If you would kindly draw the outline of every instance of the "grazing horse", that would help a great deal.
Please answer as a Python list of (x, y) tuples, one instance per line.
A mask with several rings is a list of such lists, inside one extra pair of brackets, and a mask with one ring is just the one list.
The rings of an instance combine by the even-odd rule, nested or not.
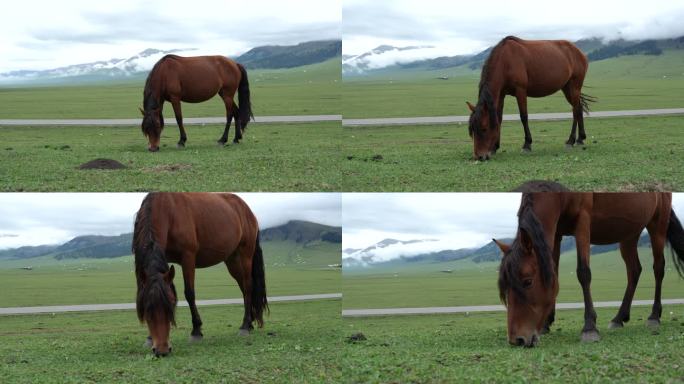
[[(565, 144), (572, 147), (575, 143), (582, 145), (586, 137), (583, 120), (583, 112), (588, 112), (588, 103), (596, 100), (580, 92), (588, 67), (587, 57), (573, 43), (563, 40), (523, 40), (509, 35), (500, 41), (492, 50), (482, 69), (476, 107), (467, 102), (470, 111), (469, 132), (474, 144), (473, 158), (477, 160), (488, 160), (500, 147), (501, 126), (505, 96), (510, 95), (516, 98), (525, 135), (523, 151), (531, 151), (532, 138), (528, 127), (527, 97), (545, 97), (562, 90), (573, 111), (573, 122), (570, 137)], [(576, 140), (576, 129), (579, 125), (579, 136)]]
[(137, 288), (136, 308), (139, 320), (147, 323), (149, 333), (147, 344), (156, 356), (164, 356), (171, 351), (169, 337), (171, 325), (175, 325), (176, 290), (173, 281), (175, 273), (174, 266), (169, 267), (169, 262), (179, 264), (182, 268), (186, 297), (192, 317), (191, 341), (199, 341), (203, 336), (201, 330), (202, 322), (195, 303), (194, 281), (196, 268), (208, 267), (224, 262), (231, 276), (237, 281), (244, 298), (244, 314), (240, 335), (246, 335), (253, 329), (252, 322), (256, 320), (259, 327), (263, 327), (263, 311), (268, 309), (265, 281), (264, 262), (259, 240), (259, 230), (256, 218), (244, 201), (236, 195), (225, 193), (218, 194), (204, 193), (149, 193), (143, 201), (136, 217), (133, 240)]
[(661, 288), (664, 275), (664, 248), (667, 240), (671, 243), (674, 263), (680, 275), (684, 276), (684, 230), (671, 206), (672, 193), (525, 193), (522, 198), (518, 214), (519, 220), (518, 231), (514, 241), (510, 246), (495, 240), (504, 255), (500, 264), (498, 286), (501, 299), (507, 308), (508, 339), (511, 344), (531, 347), (538, 343), (540, 334), (548, 332), (554, 319), (556, 299), (558, 292), (558, 266), (562, 236), (575, 236), (577, 251), (577, 276), (582, 288), (585, 308), (581, 341), (596, 341), (600, 339), (596, 324), (596, 316), (590, 290), (592, 276), (589, 264), (591, 244), (604, 244), (619, 243), (620, 252), (627, 268), (627, 286), (620, 309), (610, 323), (610, 328), (618, 328), (630, 320), (630, 307), (642, 268), (637, 253), (637, 244), (644, 228), (649, 232), (654, 262), (653, 266), (656, 282), (654, 303), (647, 324), (651, 326), (659, 326), (662, 309), (661, 304)]
[[(246, 126), (253, 116), (251, 108), (249, 84), (246, 70), (242, 65), (222, 56), (183, 57), (175, 55), (166, 55), (155, 64), (147, 78), (144, 90), (142, 131), (149, 141), (148, 149), (152, 152), (158, 151), (161, 133), (164, 127), (164, 122), (162, 110), (164, 101), (168, 101), (172, 104), (180, 133), (180, 139), (177, 145), (180, 148), (184, 147), (187, 137), (182, 119), (181, 102), (199, 103), (208, 100), (218, 93), (225, 105), (227, 122), (223, 134), (217, 143), (224, 145), (227, 141), (231, 120), (235, 116), (235, 136), (233, 142), (238, 143)], [(233, 98), (237, 91), (239, 106), (234, 103)]]

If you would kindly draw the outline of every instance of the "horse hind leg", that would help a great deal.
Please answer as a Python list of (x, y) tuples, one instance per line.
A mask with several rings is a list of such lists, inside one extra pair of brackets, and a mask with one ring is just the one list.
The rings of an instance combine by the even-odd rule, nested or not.
[[(575, 86), (572, 82), (568, 82), (562, 90), (568, 102), (572, 107), (573, 121), (570, 135), (566, 143), (566, 147), (571, 148), (576, 144), (583, 145), (586, 137), (583, 122), (583, 112), (581, 102), (581, 94), (579, 88)], [(577, 137), (577, 129), (579, 126), (579, 137)]]
[(652, 251), (654, 259), (653, 267), (655, 278), (655, 292), (654, 303), (652, 308), (652, 312), (647, 321), (647, 325), (651, 327), (658, 327), (660, 324), (660, 318), (662, 314), (661, 293), (662, 295), (662, 282), (664, 277), (665, 267), (664, 255), (665, 239), (664, 235), (665, 231), (661, 231), (660, 234), (649, 230), (649, 234), (651, 238)]
[[(222, 135), (217, 142), (219, 145), (223, 146), (227, 143), (229, 131), (233, 116), (233, 112), (232, 107), (234, 104), (233, 100), (227, 97), (223, 91), (218, 92), (224, 103), (226, 111), (226, 124)], [(236, 130), (237, 128), (237, 118), (236, 120)]]
[(638, 256), (637, 250), (638, 236), (620, 243), (620, 249), (621, 255), (625, 263), (627, 271), (627, 284), (622, 303), (615, 317), (610, 321), (609, 326), (610, 329), (622, 328), (626, 322), (630, 321), (630, 311), (632, 302), (642, 269)]
[(231, 276), (237, 281), (243, 296), (244, 304), (244, 312), (243, 321), (240, 327), (238, 335), (241, 336), (248, 336), (251, 330), (253, 329), (251, 311), (251, 270), (247, 276), (245, 276), (245, 270), (239, 252), (235, 252), (225, 263)]
[(241, 139), (242, 141), (244, 128), (239, 118), (239, 110), (237, 105), (233, 102), (232, 105), (232, 113), (235, 120), (235, 136), (233, 142), (233, 143), (238, 144)]

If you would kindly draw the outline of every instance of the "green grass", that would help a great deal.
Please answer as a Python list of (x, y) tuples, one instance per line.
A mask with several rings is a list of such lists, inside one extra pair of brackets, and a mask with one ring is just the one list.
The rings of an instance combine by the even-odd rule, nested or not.
[[(378, 75), (344, 78), (342, 90), (343, 112), (344, 118), (398, 117), (419, 116), (469, 115), (465, 101), (476, 103), (480, 72), (458, 67), (441, 70), (406, 70), (382, 71)], [(591, 106), (593, 110), (615, 110), (669, 108), (684, 107), (684, 95), (681, 91), (684, 86), (684, 51), (667, 51), (661, 56), (627, 56), (590, 63), (583, 91), (598, 98), (598, 103)], [(552, 96), (538, 99), (528, 98), (528, 113), (559, 112), (571, 112), (562, 92), (558, 92)], [(518, 108), (514, 98), (507, 96), (504, 113), (517, 114)], [(446, 74), (451, 78), (445, 81), (437, 78)]]
[[(345, 309), (370, 308), (451, 306), (500, 304), (497, 285), (499, 262), (474, 263), (468, 259), (445, 263), (426, 263), (419, 265), (410, 264), (403, 268), (378, 268), (358, 269), (353, 272), (345, 270), (342, 285), (344, 298), (343, 303)], [(594, 301), (621, 301), (627, 284), (626, 271), (623, 261), (618, 251), (614, 251), (591, 256), (592, 281), (591, 290)], [(576, 253), (574, 249), (562, 254), (559, 269), (559, 281), (560, 287), (558, 302), (582, 302), (582, 291), (576, 276)], [(655, 283), (652, 268), (653, 261), (650, 248), (640, 248), (639, 253), (643, 269), (634, 299), (653, 300)], [(668, 249), (666, 264), (666, 270), (662, 294), (663, 298), (684, 298), (684, 279), (680, 278), (672, 264)], [(452, 273), (439, 272), (450, 268)]]
[(564, 147), (571, 128), (571, 121), (531, 121), (530, 126), (534, 142), (531, 153), (522, 153), (523, 135), (520, 122), (504, 122), (501, 139), (501, 148), (491, 161), (483, 162), (471, 161), (473, 146), (465, 124), (431, 126), (343, 127), (342, 153), (344, 160), (341, 164), (345, 191), (509, 191), (527, 180), (540, 179), (557, 181), (574, 190), (611, 191), (684, 190), (684, 174), (680, 166), (684, 163), (684, 134), (681, 116), (631, 118), (587, 119), (585, 126), (588, 137), (585, 149), (578, 147), (569, 150)]
[(178, 310), (177, 328), (172, 330), (173, 353), (168, 358), (154, 359), (147, 348), (142, 345), (147, 333), (146, 327), (139, 324), (134, 311), (24, 316), (0, 316), (0, 375), (3, 383), (57, 382), (62, 383), (137, 383), (146, 382), (189, 383), (205, 382), (220, 383), (280, 383), (285, 382), (318, 383), (341, 381), (340, 354), (340, 300), (311, 302), (270, 304), (271, 312), (265, 319), (265, 327), (254, 331), (249, 337), (238, 337), (237, 332), (242, 316), (242, 308), (238, 306), (217, 306), (200, 308), (205, 338), (201, 343), (191, 344), (187, 341), (192, 327), (189, 312), (185, 307)]
[[(221, 125), (191, 126), (187, 128), (188, 140), (185, 149), (177, 149), (178, 129), (170, 124), (163, 132), (160, 153), (147, 152), (147, 140), (142, 134), (139, 127), (0, 127), (3, 143), (0, 147), (0, 191), (154, 191), (337, 191), (342, 190), (339, 155), (339, 140), (342, 133), (339, 121), (303, 124), (251, 124), (246, 131), (244, 139), (239, 145), (217, 146), (216, 141), (224, 130)], [(107, 158), (117, 160), (129, 168), (122, 170), (78, 170), (77, 166), (96, 158)]]
[[(22, 87), (18, 88), (0, 87), (0, 119), (56, 119), (79, 118), (140, 118), (138, 107), (142, 106), (142, 96), (145, 78), (141, 77), (134, 81), (78, 86)], [(340, 58), (336, 58), (317, 64), (289, 69), (275, 70), (253, 70), (248, 72), (254, 114), (258, 116), (279, 115), (341, 114), (340, 102), (341, 66)], [(225, 116), (225, 107), (220, 98), (216, 97), (206, 102), (197, 104), (183, 103), (183, 117)], [(167, 102), (164, 114), (168, 121), (175, 122), (172, 108)]]
[(607, 320), (614, 314), (614, 309), (599, 309), (600, 329), (602, 341), (585, 345), (578, 340), (583, 321), (582, 310), (558, 310), (551, 333), (542, 337), (539, 348), (529, 349), (509, 347), (506, 340), (506, 326), (505, 313), (489, 313), (393, 317), (344, 319), (345, 335), (361, 332), (367, 337), (366, 341), (350, 343), (343, 349), (341, 358), (343, 362), (342, 376), (345, 382), (358, 383), (410, 382), (414, 383), (507, 382), (547, 382), (600, 383), (604, 382), (645, 383), (671, 383), (684, 381), (682, 350), (684, 339), (684, 306), (665, 306), (662, 324), (658, 332), (654, 333), (643, 324), (651, 311), (646, 307), (634, 307), (631, 321), (624, 329), (612, 331), (606, 329)]
[[(0, 290), (3, 294), (0, 298), (0, 307), (85, 304), (134, 302), (136, 289), (132, 256), (109, 259), (75, 259), (58, 261), (46, 256), (35, 259), (0, 261)], [(328, 264), (339, 263), (340, 244), (321, 243), (303, 247), (292, 242), (263, 242), (266, 272), (267, 291), (270, 296), (341, 292), (341, 270), (334, 268), (328, 268)], [(213, 267), (197, 270), (195, 287), (197, 299), (240, 298), (241, 293), (235, 280), (231, 277), (223, 263)], [(184, 287), (182, 276), (179, 269), (174, 282), (181, 297)], [(33, 266), (33, 271), (19, 269), (25, 266)], [(284, 260), (294, 260), (284, 265)]]

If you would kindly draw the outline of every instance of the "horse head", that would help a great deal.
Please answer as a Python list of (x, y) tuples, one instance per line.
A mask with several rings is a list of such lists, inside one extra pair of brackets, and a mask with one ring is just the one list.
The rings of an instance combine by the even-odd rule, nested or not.
[(173, 280), (175, 273), (174, 267), (172, 266), (165, 272), (157, 272), (149, 275), (144, 272), (141, 273), (136, 304), (138, 313), (139, 321), (143, 321), (147, 324), (152, 343), (152, 351), (157, 356), (165, 356), (171, 352), (171, 345), (169, 340), (171, 325), (175, 325), (175, 309), (177, 302), (177, 295)]
[(160, 108), (149, 109), (145, 110), (139, 107), (139, 109), (143, 116), (141, 128), (143, 133), (148, 139), (149, 142), (148, 149), (151, 152), (159, 151), (160, 136), (164, 125), (163, 118)]
[(530, 210), (521, 214), (521, 221), (517, 236), (513, 243), (509, 245), (493, 240), (503, 252), (503, 256), (499, 270), (498, 286), (501, 300), (507, 307), (507, 327), (509, 344), (530, 347), (537, 345), (545, 323), (554, 309), (559, 287), (552, 260), (551, 251), (546, 242), (541, 226)]

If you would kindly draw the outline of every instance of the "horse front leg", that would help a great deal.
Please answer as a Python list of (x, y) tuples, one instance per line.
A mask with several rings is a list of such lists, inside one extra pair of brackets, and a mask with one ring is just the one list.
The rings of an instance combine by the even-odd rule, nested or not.
[(193, 342), (201, 341), (203, 337), (201, 330), (202, 325), (202, 321), (196, 306), (194, 285), (195, 279), (195, 258), (191, 255), (187, 255), (183, 257), (183, 274), (185, 290), (184, 289), (184, 294), (189, 306), (191, 314), (193, 328), (190, 337), (190, 341)]
[(183, 124), (183, 120), (182, 115), (181, 104), (179, 99), (173, 99), (171, 101), (174, 111), (176, 121), (179, 127), (180, 134), (180, 138), (177, 144), (177, 148), (184, 148), (187, 140), (187, 136)]
[[(562, 240), (562, 236), (557, 234), (554, 239), (554, 245), (552, 255), (554, 262), (555, 275), (559, 277), (558, 271), (560, 252), (560, 244)], [(548, 317), (546, 321), (542, 330), (542, 334), (546, 334), (550, 332), (550, 328), (555, 320), (555, 301), (554, 303), (554, 307)]]
[(581, 338), (582, 342), (600, 341), (600, 336), (596, 326), (596, 320), (597, 316), (593, 304), (590, 288), (592, 276), (589, 264), (590, 256), (590, 226), (591, 218), (589, 213), (585, 211), (580, 213), (577, 223), (575, 236), (577, 249), (577, 276), (582, 288), (585, 308), (584, 317), (584, 325)]
[(516, 97), (518, 105), (521, 122), (523, 126), (525, 135), (524, 144), (522, 150), (526, 152), (530, 152), (531, 150), (532, 139), (528, 123), (528, 115), (526, 97), (526, 92), (523, 90), (518, 90), (516, 93)]

